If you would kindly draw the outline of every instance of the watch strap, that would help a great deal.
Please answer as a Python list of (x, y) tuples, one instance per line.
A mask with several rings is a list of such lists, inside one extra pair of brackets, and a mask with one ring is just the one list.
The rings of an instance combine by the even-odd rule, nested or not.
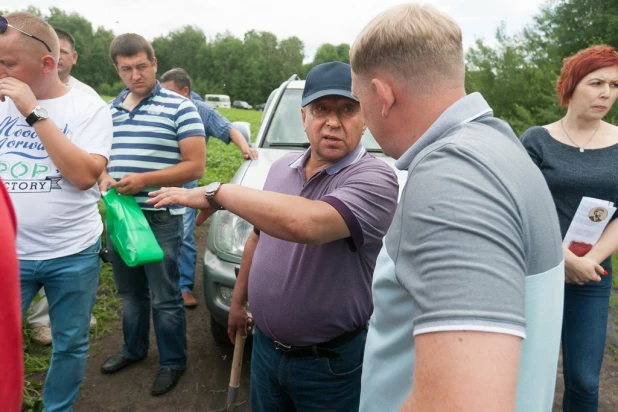
[(33, 110), (26, 118), (26, 122), (27, 122), (29, 126), (33, 126), (37, 121), (41, 120), (41, 116), (40, 118), (35, 112), (35, 110)]
[(224, 210), (226, 209), (216, 202), (214, 198), (224, 183), (220, 183), (219, 185), (214, 191), (210, 192), (206, 192), (205, 195), (206, 198), (211, 207), (215, 208), (217, 210)]

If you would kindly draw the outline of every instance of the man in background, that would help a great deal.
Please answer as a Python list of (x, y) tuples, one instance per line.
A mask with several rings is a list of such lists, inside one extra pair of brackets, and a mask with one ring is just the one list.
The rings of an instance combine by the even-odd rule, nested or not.
[(71, 75), (72, 68), (77, 62), (78, 58), (78, 54), (75, 48), (75, 40), (73, 36), (64, 30), (58, 28), (54, 28), (59, 39), (60, 45), (60, 57), (58, 63), (58, 73), (61, 80), (66, 86), (73, 87), (98, 97), (100, 96), (93, 88), (77, 79)]
[[(59, 39), (60, 51), (60, 56), (57, 65), (59, 78), (66, 86), (73, 87), (90, 94), (99, 98), (98, 93), (89, 86), (78, 80), (70, 75), (73, 67), (77, 61), (78, 55), (75, 49), (75, 40), (72, 35), (62, 29), (54, 28)], [(50, 345), (52, 342), (52, 337), (50, 325), (48, 301), (43, 287), (38, 293), (39, 299), (33, 302), (31, 306), (31, 313), (27, 320), (28, 326), (33, 329), (32, 341), (41, 345)], [(91, 314), (90, 327), (96, 326), (96, 318)]]
[[(194, 99), (191, 89), (191, 79), (185, 70), (181, 68), (174, 68), (163, 74), (160, 79), (162, 86), (191, 100), (196, 106), (206, 132), (206, 144), (210, 135), (228, 144), (234, 142), (242, 154), (244, 159), (253, 160), (258, 158), (257, 150), (250, 147), (243, 135), (237, 130), (233, 128), (231, 123), (214, 108), (199, 100)], [(197, 254), (194, 238), (195, 221), (197, 210), (188, 207), (183, 218), (184, 234), (179, 263), (180, 277), (180, 285), (185, 307), (193, 308), (198, 304), (192, 293), (195, 277), (195, 269)], [(198, 187), (198, 179), (184, 186), (189, 189)]]

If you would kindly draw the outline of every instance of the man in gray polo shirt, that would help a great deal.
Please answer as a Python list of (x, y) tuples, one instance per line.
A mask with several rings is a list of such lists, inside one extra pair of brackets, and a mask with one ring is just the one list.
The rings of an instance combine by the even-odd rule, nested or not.
[(360, 99), (366, 123), (385, 153), (397, 158), (397, 168), (408, 170), (408, 179), (376, 266), (373, 283), (374, 312), (370, 322), (363, 372), (360, 410), (370, 412), (410, 411), (551, 411), (560, 340), (564, 279), (564, 271), (559, 226), (552, 199), (543, 178), (508, 125), (495, 117), (480, 93), (466, 94), (464, 88), (464, 65), (461, 31), (454, 21), (430, 6), (408, 4), (391, 8), (374, 19), (359, 35), (351, 50), (354, 95)]
[(222, 207), (244, 218), (256, 227), (246, 244), (233, 296), (228, 332), (233, 342), (236, 333), (247, 334), (247, 299), (258, 330), (254, 338), (251, 373), (251, 407), (254, 412), (266, 411), (323, 410), (349, 411), (358, 409), (366, 325), (372, 311), (371, 280), (376, 258), (396, 206), (398, 188), (396, 176), (389, 166), (367, 153), (360, 142), (365, 127), (358, 102), (351, 92), (351, 67), (339, 61), (316, 66), (308, 74), (302, 100), (301, 117), (311, 146), (305, 153), (288, 154), (272, 165), (263, 191), (226, 184), (214, 183), (203, 189), (168, 188), (152, 194), (157, 207), (178, 203), (203, 210), (197, 222)]

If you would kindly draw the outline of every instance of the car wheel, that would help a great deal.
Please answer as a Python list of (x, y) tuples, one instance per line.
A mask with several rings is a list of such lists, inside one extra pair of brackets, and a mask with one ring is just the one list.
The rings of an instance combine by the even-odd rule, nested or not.
[(210, 321), (211, 331), (212, 335), (216, 343), (220, 345), (232, 345), (227, 334), (227, 328), (217, 322), (214, 317), (211, 316), (211, 323)]

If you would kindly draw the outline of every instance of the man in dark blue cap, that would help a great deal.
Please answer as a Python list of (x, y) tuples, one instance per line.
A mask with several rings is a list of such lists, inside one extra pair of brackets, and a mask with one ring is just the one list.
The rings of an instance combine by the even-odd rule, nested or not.
[(308, 74), (302, 98), (301, 118), (311, 147), (303, 153), (289, 153), (272, 165), (263, 192), (230, 184), (213, 183), (204, 189), (167, 188), (151, 194), (158, 207), (177, 203), (200, 209), (202, 220), (222, 207), (248, 221), (256, 227), (246, 243), (230, 310), (228, 333), (233, 343), (237, 332), (246, 337), (249, 321), (246, 306), (249, 301), (255, 327), (251, 373), (251, 406), (253, 411), (333, 410), (342, 411), (358, 410), (360, 382), (367, 322), (372, 312), (371, 281), (376, 259), (396, 207), (398, 188), (396, 175), (386, 163), (370, 155), (360, 143), (365, 127), (359, 103), (351, 93), (351, 68), (340, 61), (317, 65)]

